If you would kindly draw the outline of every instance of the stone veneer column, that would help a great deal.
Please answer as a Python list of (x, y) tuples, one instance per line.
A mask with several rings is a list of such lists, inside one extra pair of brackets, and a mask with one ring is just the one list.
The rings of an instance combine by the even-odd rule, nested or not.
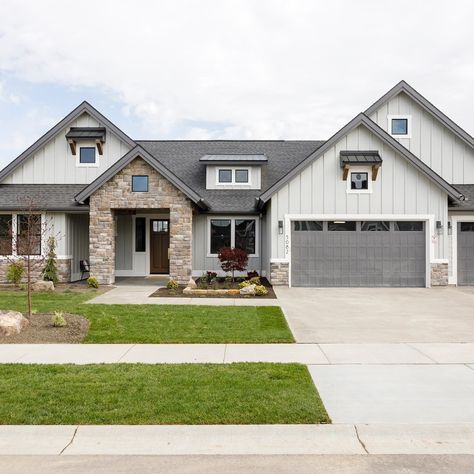
[(170, 271), (170, 277), (181, 284), (185, 284), (189, 281), (192, 271), (192, 209), (188, 202), (177, 202), (170, 205), (170, 246), (169, 244), (170, 253), (169, 257)]
[(270, 262), (270, 278), (272, 286), (289, 286), (289, 263), (285, 262)]
[(115, 281), (115, 225), (113, 213), (111, 209), (101, 207), (97, 199), (92, 195), (90, 199), (90, 214), (89, 237), (89, 250), (90, 276), (97, 278), (99, 284), (113, 284)]
[(431, 286), (447, 286), (448, 282), (449, 274), (448, 263), (431, 263)]

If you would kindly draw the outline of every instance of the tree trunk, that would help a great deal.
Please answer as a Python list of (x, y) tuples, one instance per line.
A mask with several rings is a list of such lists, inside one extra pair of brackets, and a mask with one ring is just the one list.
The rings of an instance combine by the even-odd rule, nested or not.
[(31, 290), (32, 292), (31, 285), (31, 268), (30, 255), (28, 255), (27, 258), (27, 290), (28, 310), (28, 319), (30, 319), (32, 315), (32, 299)]

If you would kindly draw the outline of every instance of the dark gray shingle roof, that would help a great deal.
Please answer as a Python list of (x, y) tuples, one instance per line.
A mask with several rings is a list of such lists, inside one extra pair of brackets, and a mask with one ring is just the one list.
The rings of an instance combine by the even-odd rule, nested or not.
[[(138, 140), (137, 143), (145, 149), (205, 200), (210, 204), (210, 211), (239, 212), (255, 212), (255, 199), (284, 176), (305, 158), (322, 145), (325, 141), (180, 141), (144, 141)], [(261, 165), (262, 172), (261, 179), (262, 186), (260, 190), (233, 191), (229, 190), (206, 190), (206, 164), (199, 160), (206, 155), (265, 155), (269, 161)]]
[(341, 151), (340, 156), (341, 166), (348, 164), (373, 164), (382, 163), (382, 159), (380, 156), (378, 151)]
[(465, 196), (465, 201), (455, 201), (449, 204), (449, 209), (465, 210), (466, 211), (470, 210), (474, 210), (474, 184), (454, 184), (453, 186), (461, 193)]
[(66, 135), (66, 139), (100, 139), (105, 141), (106, 130), (105, 127), (71, 127), (69, 131)]
[(35, 203), (34, 210), (54, 210), (59, 211), (88, 210), (88, 206), (80, 205), (74, 200), (74, 196), (84, 188), (85, 184), (0, 184), (0, 210), (7, 210), (11, 211), (18, 210), (24, 210), (29, 207), (31, 202)]

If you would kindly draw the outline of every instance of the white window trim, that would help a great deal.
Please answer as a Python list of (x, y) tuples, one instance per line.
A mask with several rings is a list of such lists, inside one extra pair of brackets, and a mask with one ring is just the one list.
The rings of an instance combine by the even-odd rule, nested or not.
[[(232, 167), (218, 166), (216, 169), (216, 185), (221, 186), (251, 186), (251, 168), (246, 166), (238, 167)], [(235, 170), (246, 170), (248, 174), (248, 182), (235, 182)], [(219, 182), (219, 174), (220, 170), (231, 170), (232, 178), (230, 182)]]
[[(17, 251), (18, 229), (18, 215), (26, 215), (30, 212), (26, 211), (22, 212), (18, 211), (11, 213), (5, 211), (1, 214), (7, 214), (12, 216), (12, 253), (9, 255), (0, 255), (0, 261), (11, 258), (23, 258), (28, 255), (19, 255)], [(30, 259), (40, 259), (44, 258), (46, 254), (45, 251), (47, 245), (47, 241), (48, 237), (45, 232), (47, 224), (46, 217), (46, 213), (37, 212), (33, 212), (30, 214), (36, 214), (41, 216), (41, 254), (37, 255), (30, 255)]]
[(231, 220), (231, 247), (233, 248), (235, 245), (235, 220), (243, 220), (241, 219), (255, 220), (255, 254), (248, 254), (248, 257), (257, 258), (259, 257), (259, 226), (259, 216), (217, 216), (209, 216), (207, 220), (207, 232), (206, 253), (207, 257), (211, 257), (216, 258), (218, 254), (213, 254), (210, 252), (211, 242), (211, 220)]
[[(388, 115), (387, 118), (388, 122), (388, 126), (387, 129), (389, 134), (394, 138), (411, 138), (412, 136), (412, 117), (411, 115), (403, 114), (397, 114), (395, 115)], [(407, 134), (392, 134), (392, 119), (406, 119), (407, 121)]]
[[(100, 166), (99, 159), (99, 155), (96, 143), (94, 142), (81, 142), (81, 143), (78, 147), (77, 145), (76, 158), (76, 167), (81, 168), (96, 168)], [(80, 160), (80, 149), (83, 148), (94, 148), (95, 150), (95, 163), (81, 163)]]
[[(355, 166), (349, 166), (349, 170), (348, 172), (346, 194), (370, 194), (373, 192), (372, 179), (372, 166), (361, 166), (357, 165)], [(351, 173), (368, 173), (368, 189), (363, 189), (359, 190), (355, 189), (351, 189)]]
[[(405, 214), (315, 214), (286, 214), (284, 217), (284, 258), (278, 260), (289, 264), (288, 275), (289, 287), (292, 287), (291, 276), (292, 257), (291, 254), (291, 223), (295, 220), (306, 220), (327, 221), (344, 220), (367, 221), (422, 221), (426, 222), (425, 226), (426, 246), (426, 269), (425, 273), (426, 277), (426, 287), (431, 287), (431, 263), (436, 261), (435, 256), (435, 247), (437, 236), (435, 228), (435, 215), (431, 214)], [(271, 258), (272, 262), (278, 259)]]

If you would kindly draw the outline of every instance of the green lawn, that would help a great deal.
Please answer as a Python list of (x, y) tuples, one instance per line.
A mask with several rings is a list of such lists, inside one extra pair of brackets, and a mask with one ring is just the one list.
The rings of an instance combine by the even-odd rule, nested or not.
[(227, 365), (207, 364), (164, 365), (124, 364), (98, 365), (22, 365), (12, 364), (0, 365), (0, 424), (255, 424), (328, 423), (330, 420), (305, 366), (297, 364), (240, 364)]
[[(174, 305), (89, 305), (83, 303), (97, 294), (92, 290), (84, 293), (77, 292), (35, 293), (33, 297), (33, 307), (38, 313), (51, 312), (55, 310), (84, 315), (91, 321), (89, 334), (83, 342), (88, 343), (273, 343), (294, 342), (293, 336), (279, 307)], [(0, 296), (0, 309), (10, 309), (24, 312), (26, 308), (25, 293), (1, 291)]]

